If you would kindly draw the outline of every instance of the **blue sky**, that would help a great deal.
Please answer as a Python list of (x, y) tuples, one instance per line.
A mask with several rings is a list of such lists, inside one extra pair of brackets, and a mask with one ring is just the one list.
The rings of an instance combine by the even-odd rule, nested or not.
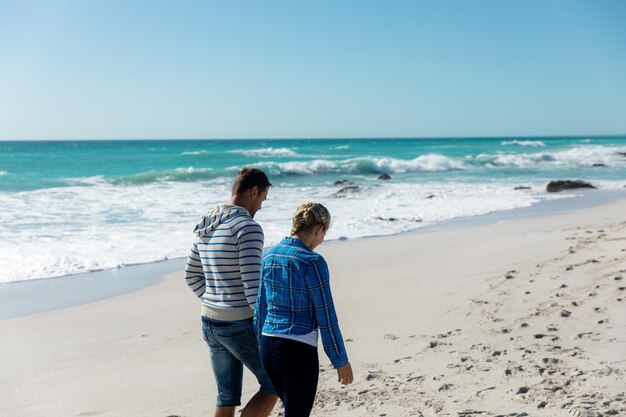
[(626, 134), (626, 1), (547, 1), (278, 1), (0, 1), (0, 139), (229, 138), (522, 136)]

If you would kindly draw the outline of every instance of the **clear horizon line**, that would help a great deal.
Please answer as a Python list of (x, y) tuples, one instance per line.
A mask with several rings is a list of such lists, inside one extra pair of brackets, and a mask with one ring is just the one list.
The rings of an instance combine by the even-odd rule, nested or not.
[(583, 138), (616, 137), (626, 137), (626, 133), (620, 133), (614, 134), (607, 134), (545, 135), (506, 135), (468, 136), (374, 136), (316, 137), (312, 136), (292, 137), (274, 137), (210, 138), (168, 138), (164, 137), (160, 138), (82, 138), (78, 139), (74, 138), (50, 138), (8, 139), (2, 138), (0, 141), (9, 142), (18, 142), (63, 141), (168, 141), (203, 141), (218, 140), (229, 141), (227, 140), (240, 141), (287, 140), (395, 140), (426, 140), (449, 139), (542, 139), (565, 138)]

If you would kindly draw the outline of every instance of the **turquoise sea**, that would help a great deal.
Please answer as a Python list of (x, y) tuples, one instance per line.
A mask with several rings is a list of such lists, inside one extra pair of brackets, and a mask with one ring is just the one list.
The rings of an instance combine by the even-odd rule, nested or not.
[[(204, 211), (228, 198), (233, 175), (244, 165), (264, 168), (274, 185), (262, 211), (256, 215), (270, 245), (288, 232), (291, 215), (299, 203), (312, 199), (328, 206), (334, 217), (329, 239), (339, 239), (399, 233), (455, 219), (532, 206), (546, 200), (576, 198), (578, 191), (549, 194), (544, 191), (549, 180), (578, 179), (588, 181), (602, 190), (623, 190), (626, 183), (626, 137), (568, 137), (560, 138), (378, 139), (270, 140), (58, 141), (0, 142), (0, 283), (65, 275), (186, 256), (194, 224)], [(387, 173), (392, 179), (384, 181), (376, 178)], [(337, 180), (347, 180), (343, 185), (334, 185)], [(346, 185), (354, 188), (339, 193)]]

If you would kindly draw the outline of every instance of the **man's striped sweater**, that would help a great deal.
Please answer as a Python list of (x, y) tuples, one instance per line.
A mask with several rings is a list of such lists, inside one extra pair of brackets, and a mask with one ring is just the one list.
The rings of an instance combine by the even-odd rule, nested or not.
[(186, 265), (185, 274), (186, 281), (195, 294), (203, 300), (202, 315), (216, 320), (229, 321), (242, 320), (252, 317), (258, 291), (261, 260), (263, 252), (264, 235), (262, 229), (244, 208), (233, 205), (223, 204), (204, 216), (193, 232), (196, 236)]

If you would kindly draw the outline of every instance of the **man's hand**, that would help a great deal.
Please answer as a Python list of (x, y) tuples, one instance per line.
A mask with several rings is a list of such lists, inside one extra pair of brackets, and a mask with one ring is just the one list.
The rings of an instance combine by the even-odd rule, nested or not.
[(350, 364), (349, 363), (337, 369), (338, 378), (338, 382), (339, 382), (344, 385), (352, 384), (353, 380), (353, 374), (352, 369)]

